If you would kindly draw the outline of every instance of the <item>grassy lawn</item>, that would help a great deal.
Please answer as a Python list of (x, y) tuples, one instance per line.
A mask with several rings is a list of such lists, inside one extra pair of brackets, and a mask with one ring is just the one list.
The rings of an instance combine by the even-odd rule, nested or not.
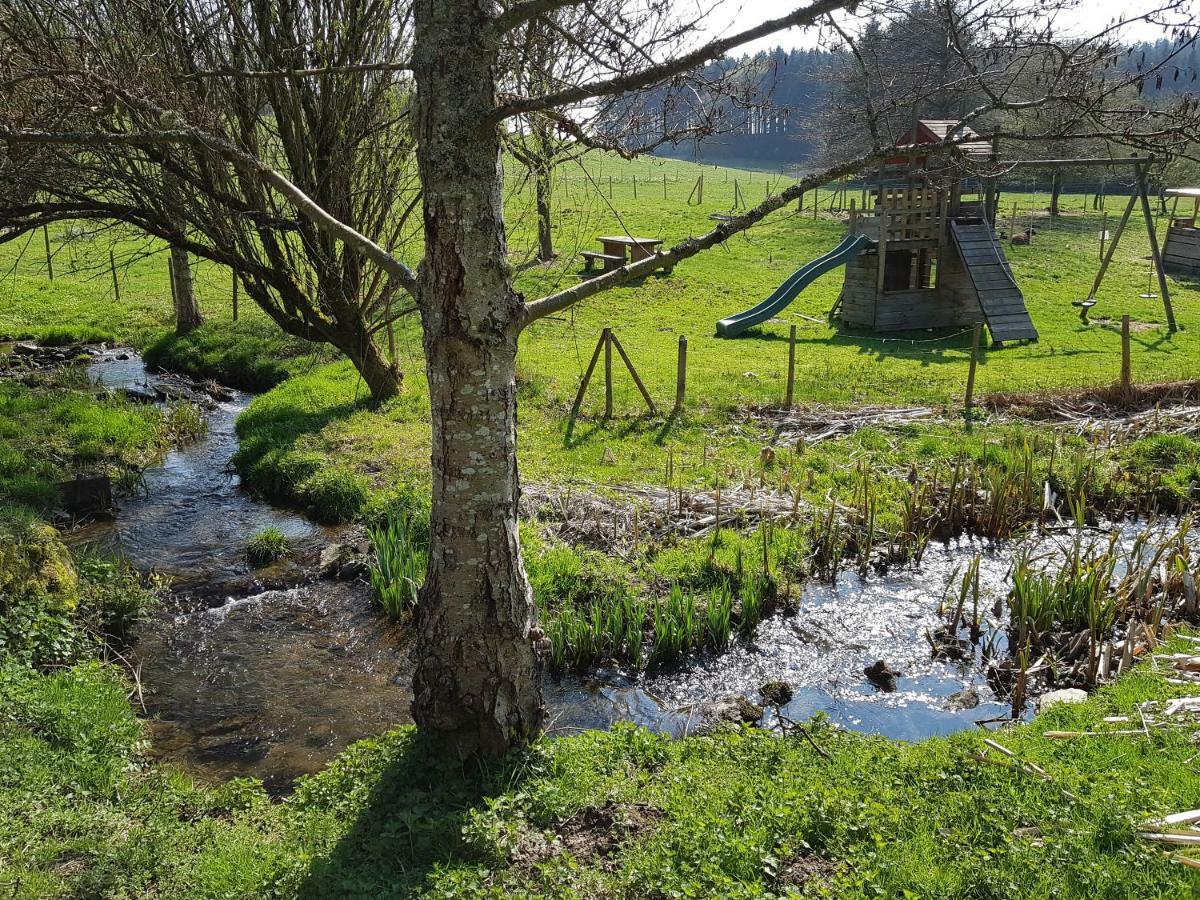
[(736, 730), (673, 741), (628, 727), (540, 743), (501, 766), (464, 768), (427, 749), (410, 728), (355, 745), (283, 803), (273, 806), (255, 783), (238, 780), (210, 790), (142, 760), (140, 726), (125, 700), (126, 687), (113, 670), (90, 663), (43, 677), (13, 667), (0, 669), (0, 746), (7, 764), (0, 778), (0, 880), (14, 896), (331, 897), (987, 897), (1172, 898), (1195, 895), (1195, 875), (1136, 834), (1139, 821), (1200, 806), (1200, 785), (1190, 728), (1161, 729), (1148, 735), (1056, 740), (1042, 736), (1048, 730), (1108, 729), (1104, 716), (1136, 714), (1140, 702), (1186, 694), (1143, 666), (1078, 706), (1061, 707), (995, 736), (1020, 759), (1046, 769), (1048, 781), (1007, 766), (975, 762), (976, 753), (1004, 762), (975, 731), (910, 745), (811, 725), (811, 740)]
[[(798, 331), (796, 396), (801, 403), (958, 404), (965, 384), (969, 337), (918, 333), (884, 337), (834, 329), (824, 319), (841, 289), (840, 269), (819, 278), (780, 318), (734, 341), (714, 338), (715, 320), (758, 302), (799, 265), (832, 247), (844, 233), (844, 222), (824, 211), (814, 218), (807, 197), (805, 211), (779, 212), (744, 236), (677, 267), (674, 273), (608, 292), (553, 320), (538, 322), (524, 335), (521, 356), (521, 461), (526, 478), (544, 481), (580, 479), (604, 484), (651, 481), (666, 468), (668, 454), (708, 456), (708, 447), (725, 447), (746, 466), (762, 438), (738, 426), (736, 413), (750, 406), (778, 404), (785, 390), (788, 327)], [(397, 334), (397, 354), (406, 374), (406, 396), (388, 409), (367, 411), (364, 391), (349, 366), (279, 334), (260, 311), (244, 301), (240, 322), (231, 323), (229, 273), (205, 262), (197, 265), (201, 305), (211, 324), (187, 342), (160, 337), (170, 317), (165, 258), (127, 239), (118, 245), (118, 259), (135, 259), (122, 274), (121, 304), (113, 298), (105, 237), (55, 242), (57, 281), (47, 281), (39, 242), (7, 247), (0, 262), (13, 270), (0, 284), (0, 333), (39, 335), (54, 330), (95, 329), (151, 349), (151, 359), (260, 389), (294, 374), (284, 394), (260, 399), (242, 425), (248, 444), (242, 469), (277, 496), (304, 464), (287, 458), (289, 451), (340, 459), (346, 468), (378, 484), (381, 475), (420, 481), (427, 466), (428, 408), (416, 322), (407, 321)], [(1144, 298), (1149, 272), (1147, 235), (1135, 219), (1125, 236), (1087, 326), (1070, 302), (1086, 295), (1098, 266), (1101, 216), (1078, 194), (1064, 199), (1065, 216), (1052, 224), (1043, 212), (1032, 247), (1005, 247), (1041, 337), (1039, 343), (986, 351), (981, 360), (977, 390), (1026, 392), (1110, 383), (1119, 371), (1119, 332), (1113, 321), (1128, 312), (1137, 323), (1133, 361), (1136, 379), (1152, 381), (1200, 377), (1200, 291), (1195, 283), (1170, 279), (1180, 332), (1166, 333), (1160, 301)], [(598, 157), (560, 171), (555, 196), (558, 264), (522, 269), (517, 285), (532, 298), (578, 281), (578, 250), (595, 246), (595, 236), (625, 231), (675, 241), (711, 228), (710, 214), (731, 209), (735, 180), (750, 203), (789, 182), (781, 176), (658, 160), (630, 162)], [(600, 422), (603, 385), (593, 382), (577, 429), (566, 436), (566, 415), (600, 329), (613, 327), (661, 408), (674, 397), (677, 337), (689, 340), (688, 407), (682, 420), (649, 419), (629, 376), (616, 366), (614, 421)], [(514, 172), (509, 200), (510, 244), (519, 265), (534, 242), (527, 187)], [(1006, 193), (999, 207), (1008, 214), (1015, 202), (1023, 222), (1031, 208), (1045, 210), (1047, 195)], [(703, 173), (704, 203), (687, 200)], [(1122, 198), (1109, 198), (1110, 229)], [(826, 189), (818, 197), (823, 211), (831, 195)]]

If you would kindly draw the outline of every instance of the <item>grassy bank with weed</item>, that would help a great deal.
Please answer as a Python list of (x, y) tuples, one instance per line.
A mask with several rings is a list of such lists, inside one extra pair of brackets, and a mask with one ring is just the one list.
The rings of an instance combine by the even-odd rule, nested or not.
[[(1062, 706), (994, 736), (1016, 755), (1017, 764), (987, 748), (979, 731), (908, 744), (810, 724), (808, 736), (732, 730), (674, 741), (628, 726), (538, 744), (501, 764), (460, 766), (407, 727), (355, 745), (277, 806), (253, 782), (234, 781), (215, 789), (202, 788), (142, 757), (142, 730), (125, 699), (126, 686), (111, 668), (87, 664), (46, 676), (0, 667), (0, 748), (7, 762), (0, 784), (0, 880), (18, 897), (77, 896), (266, 897), (685, 897), (1050, 897), (1177, 898), (1197, 890), (1196, 874), (1136, 835), (1138, 822), (1200, 805), (1200, 777), (1190, 764), (1195, 752), (1188, 729), (1055, 741), (1043, 732), (1103, 729), (1105, 716), (1134, 716), (1141, 703), (1185, 694), (1143, 665), (1078, 706)], [(1046, 780), (1021, 769), (1026, 762), (1046, 770)]]
[(0, 379), (0, 505), (21, 505), (43, 513), (57, 504), (57, 483), (81, 471), (108, 474), (118, 484), (135, 481), (142, 470), (161, 454), (173, 440), (171, 414), (155, 407), (104, 395), (92, 387), (82, 369), (74, 368), (36, 375), (28, 381)]
[(171, 331), (160, 334), (144, 347), (142, 354), (148, 368), (181, 373), (196, 379), (213, 380), (223, 385), (250, 392), (264, 392), (286, 380), (293, 372), (305, 370), (314, 364), (314, 347), (284, 334), (276, 328), (263, 323), (253, 326), (237, 326), (229, 322), (214, 322), (205, 324), (185, 336), (180, 336)]

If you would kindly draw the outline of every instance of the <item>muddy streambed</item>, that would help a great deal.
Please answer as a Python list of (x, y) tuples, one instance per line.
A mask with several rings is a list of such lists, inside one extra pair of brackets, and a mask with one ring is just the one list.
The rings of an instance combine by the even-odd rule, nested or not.
[[(247, 539), (258, 529), (273, 524), (298, 542), (321, 543), (331, 535), (299, 516), (268, 506), (242, 491), (228, 464), (237, 444), (233, 423), (250, 398), (240, 393), (211, 412), (207, 437), (171, 454), (146, 475), (146, 495), (125, 499), (114, 522), (91, 526), (77, 538), (117, 549), (143, 569), (170, 573), (180, 588), (142, 629), (134, 649), (157, 754), (204, 778), (221, 779), (241, 775), (261, 776), (274, 790), (285, 790), (296, 776), (316, 771), (351, 742), (409, 721), (410, 669), (406, 634), (374, 611), (368, 586), (360, 582), (316, 581), (283, 590), (244, 589), (252, 578), (242, 557)], [(786, 680), (795, 694), (781, 712), (797, 720), (821, 711), (842, 726), (909, 740), (971, 727), (975, 721), (1005, 715), (1009, 706), (989, 689), (977, 659), (959, 663), (933, 660), (925, 634), (937, 628), (939, 602), (975, 554), (983, 550), (980, 583), (988, 604), (1003, 595), (1015, 545), (986, 548), (966, 540), (956, 545), (931, 547), (919, 569), (863, 578), (846, 572), (833, 584), (809, 584), (796, 614), (765, 620), (752, 640), (738, 640), (722, 654), (701, 656), (679, 670), (630, 677), (616, 670), (544, 682), (550, 733), (561, 735), (627, 720), (678, 736), (699, 726), (705, 704), (736, 692), (758, 702), (758, 688), (767, 681)], [(139, 360), (107, 358), (90, 367), (95, 380), (118, 389), (150, 379)], [(863, 676), (864, 667), (881, 658), (899, 675), (895, 692), (880, 692)], [(240, 588), (220, 595), (225, 584)]]

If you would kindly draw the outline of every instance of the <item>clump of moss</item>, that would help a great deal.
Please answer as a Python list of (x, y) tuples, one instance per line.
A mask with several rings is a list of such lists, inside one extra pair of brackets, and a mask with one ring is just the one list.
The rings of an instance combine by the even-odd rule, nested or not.
[(71, 612), (78, 602), (79, 578), (68, 550), (53, 527), (30, 516), (16, 512), (0, 518), (0, 611), (8, 605), (30, 601), (37, 602), (56, 612)]

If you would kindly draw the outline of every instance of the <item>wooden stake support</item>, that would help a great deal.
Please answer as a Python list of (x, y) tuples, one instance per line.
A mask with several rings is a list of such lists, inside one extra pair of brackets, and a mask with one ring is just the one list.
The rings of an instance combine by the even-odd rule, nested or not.
[[(651, 415), (657, 415), (657, 409), (644, 383), (637, 372), (630, 358), (611, 328), (603, 329), (574, 400), (568, 422), (568, 432), (572, 429), (578, 417), (586, 391), (602, 353), (604, 354), (605, 396), (605, 408), (604, 419), (610, 419), (613, 415), (613, 397), (612, 352), (615, 347), (643, 398)], [(680, 372), (682, 377), (677, 384), (677, 410), (682, 404), (682, 378), (686, 378), (686, 338), (680, 337)]]
[(611, 419), (613, 414), (613, 391), (612, 368), (612, 334), (610, 328), (605, 328), (602, 333), (602, 339), (604, 343), (605, 391), (605, 406), (604, 419)]
[(657, 415), (657, 410), (649, 393), (626, 352), (619, 340), (613, 332), (609, 329), (609, 341), (611, 345), (615, 346), (622, 360), (625, 364), (634, 382), (647, 405), (649, 411), (652, 416)]

